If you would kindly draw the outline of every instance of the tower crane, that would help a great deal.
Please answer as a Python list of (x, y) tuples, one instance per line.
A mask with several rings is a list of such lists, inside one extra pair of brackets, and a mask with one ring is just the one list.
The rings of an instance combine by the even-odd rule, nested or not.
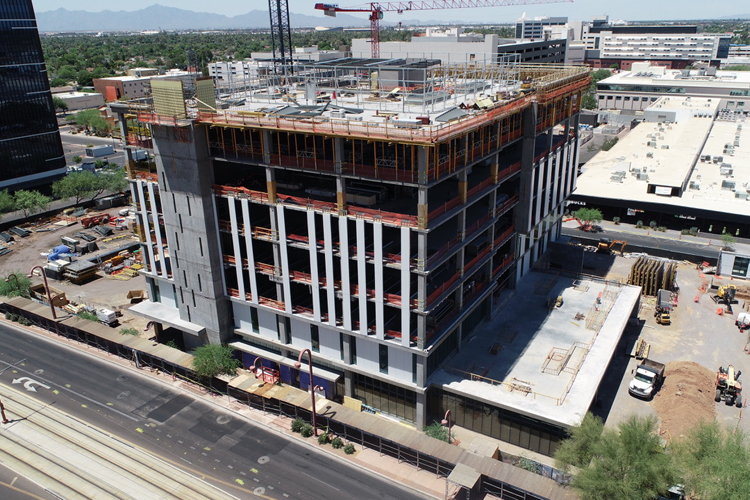
[(371, 58), (379, 58), (379, 22), (383, 17), (383, 13), (394, 11), (401, 15), (405, 11), (428, 10), (436, 10), (466, 8), (506, 6), (570, 2), (574, 0), (422, 0), (420, 1), (390, 2), (370, 2), (369, 7), (359, 8), (350, 8), (340, 7), (336, 4), (316, 3), (314, 9), (323, 11), (324, 15), (335, 17), (338, 12), (364, 12), (369, 13), (371, 32)]

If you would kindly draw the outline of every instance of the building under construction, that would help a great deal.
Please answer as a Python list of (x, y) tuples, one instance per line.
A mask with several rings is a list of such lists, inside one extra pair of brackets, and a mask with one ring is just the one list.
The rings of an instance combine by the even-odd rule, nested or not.
[(156, 165), (129, 161), (133, 193), (139, 219), (151, 301), (131, 308), (156, 323), (159, 336), (169, 328), (179, 332), (187, 346), (226, 341), (242, 353), (244, 367), (261, 367), (282, 382), (305, 388), (310, 385), (306, 368), (294, 369), (300, 351), (312, 350), (316, 386), (329, 398), (349, 398), (367, 410), (385, 413), (421, 426), (429, 421), (427, 400), (434, 384), (430, 377), (461, 347), (475, 327), (492, 314), (498, 296), (524, 276), (559, 233), (565, 201), (575, 186), (578, 151), (578, 117), (583, 92), (589, 84), (587, 68), (502, 62), (448, 65), (436, 60), (344, 59), (296, 66), (263, 75), (237, 93), (216, 96), (210, 79), (197, 81), (195, 95), (185, 100), (181, 81), (154, 81), (152, 104), (113, 104), (133, 145), (153, 141)]

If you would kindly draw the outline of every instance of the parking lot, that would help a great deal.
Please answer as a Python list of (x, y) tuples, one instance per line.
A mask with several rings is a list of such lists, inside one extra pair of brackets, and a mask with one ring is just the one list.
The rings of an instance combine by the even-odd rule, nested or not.
[[(632, 325), (627, 329), (623, 340), (600, 387), (598, 403), (593, 412), (606, 418), (606, 426), (614, 427), (630, 415), (656, 415), (657, 398), (676, 398), (688, 396), (681, 391), (695, 390), (691, 387), (679, 387), (666, 394), (668, 383), (652, 401), (646, 401), (635, 398), (628, 393), (628, 386), (632, 377), (631, 372), (640, 361), (630, 357), (631, 349), (639, 337), (650, 344), (649, 358), (667, 364), (671, 362), (695, 362), (710, 371), (711, 382), (705, 394), (696, 395), (703, 401), (713, 402), (713, 379), (717, 370), (730, 364), (750, 376), (750, 357), (745, 350), (748, 339), (747, 333), (741, 333), (734, 324), (737, 314), (747, 306), (741, 297), (733, 306), (733, 314), (718, 315), (716, 310), (725, 308), (713, 301), (710, 286), (712, 278), (716, 284), (734, 284), (739, 287), (747, 286), (747, 282), (701, 274), (694, 264), (685, 262), (679, 265), (676, 279), (680, 288), (677, 305), (671, 312), (672, 325), (658, 325), (654, 317), (655, 297), (643, 297), (639, 317), (640, 325)], [(750, 422), (742, 417), (742, 409), (722, 403), (713, 403), (716, 419), (725, 426), (750, 431)], [(635, 259), (615, 257), (607, 277), (626, 278)], [(690, 404), (680, 410), (688, 416)], [(671, 420), (679, 419), (681, 415), (670, 415)], [(693, 413), (698, 412), (698, 408), (693, 408)]]

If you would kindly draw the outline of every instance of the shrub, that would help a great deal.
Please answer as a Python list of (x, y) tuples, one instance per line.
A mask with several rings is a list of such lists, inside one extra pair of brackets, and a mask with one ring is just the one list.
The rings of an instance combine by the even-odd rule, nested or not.
[(659, 226), (655, 228), (658, 231), (662, 232), (666, 232), (667, 228), (668, 227), (663, 226)]
[(449, 442), (449, 435), (448, 428), (437, 421), (433, 421), (433, 423), (425, 427), (424, 431), (427, 436), (447, 442)]
[(32, 325), (32, 322), (28, 319), (22, 316), (18, 318), (18, 322), (22, 325), (24, 326), (28, 326)]
[(293, 419), (291, 423), (291, 428), (292, 432), (296, 433), (300, 433), (305, 423), (300, 417)]
[(213, 344), (207, 344), (196, 348), (193, 352), (193, 359), (192, 368), (194, 372), (203, 377), (214, 377), (221, 374), (235, 376), (241, 365), (240, 361), (234, 357), (234, 349), (227, 345)]
[(649, 223), (649, 227), (653, 229), (657, 227), (657, 223), (656, 221), (652, 221)]
[(613, 220), (614, 224), (618, 225), (619, 224), (621, 219), (619, 218), (621, 217), (613, 217)]
[(693, 236), (697, 236), (698, 234), (698, 227), (691, 227), (689, 231), (689, 234)]
[(356, 451), (354, 445), (352, 444), (347, 444), (344, 448), (344, 452), (348, 455), (350, 455), (354, 453)]
[(14, 321), (18, 321), (18, 315), (14, 313), (8, 312), (5, 313), (5, 317), (7, 320)]
[(120, 329), (120, 333), (123, 335), (134, 335), (132, 336), (138, 335), (138, 331), (135, 328), (131, 327), (127, 327), (129, 328), (124, 328)]
[(337, 437), (333, 439), (331, 444), (334, 449), (339, 449), (343, 447), (344, 445), (342, 439), (338, 437)]
[(642, 228), (643, 226), (643, 222), (642, 220), (638, 220), (636, 224), (637, 229), (638, 228)]
[(318, 444), (323, 445), (327, 444), (329, 441), (329, 435), (326, 433), (322, 433), (317, 437)]
[(309, 437), (313, 435), (313, 429), (312, 425), (308, 424), (304, 424), (302, 427), (300, 432), (303, 437)]
[(174, 340), (168, 340), (165, 345), (172, 348), (177, 349), (179, 349), (179, 347)]
[(83, 319), (91, 321), (98, 322), (98, 319), (95, 313), (93, 313), (86, 311), (82, 311), (78, 313), (78, 317), (82, 318)]

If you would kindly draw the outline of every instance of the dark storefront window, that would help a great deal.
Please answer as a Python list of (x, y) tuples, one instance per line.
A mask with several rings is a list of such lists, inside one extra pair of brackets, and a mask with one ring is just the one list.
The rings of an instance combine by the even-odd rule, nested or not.
[(456, 424), (491, 437), (549, 456), (553, 455), (559, 443), (565, 436), (564, 429), (490, 405), (444, 391), (439, 388), (434, 388), (429, 391), (427, 396), (428, 424), (435, 420), (440, 421), (447, 409), (451, 411), (451, 415)]
[(735, 256), (732, 273), (732, 275), (739, 276), (747, 276), (748, 270), (749, 265), (750, 267), (750, 259), (745, 257), (741, 257)]
[(353, 397), (374, 410), (395, 416), (411, 422), (415, 422), (416, 408), (416, 397), (413, 391), (385, 382), (379, 381), (363, 375), (354, 373), (353, 376)]

